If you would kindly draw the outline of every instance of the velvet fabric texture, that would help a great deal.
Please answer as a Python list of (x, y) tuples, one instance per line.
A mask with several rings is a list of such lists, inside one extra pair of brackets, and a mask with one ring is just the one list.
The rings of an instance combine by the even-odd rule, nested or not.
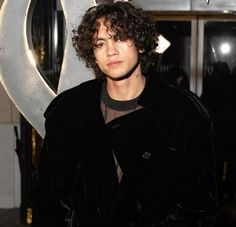
[(143, 107), (130, 122), (128, 127), (123, 131), (123, 138), (128, 148), (128, 156), (124, 167), (122, 181), (118, 181), (115, 163), (100, 106), (103, 79), (91, 80), (60, 94), (54, 99), (45, 112), (46, 124), (46, 134), (32, 193), (33, 220), (32, 227), (44, 227), (48, 226), (59, 227), (91, 227), (125, 227), (132, 226), (137, 227), (174, 226), (188, 227), (203, 226), (208, 226), (214, 218), (217, 211), (216, 193), (214, 171), (214, 157), (212, 127), (208, 113), (195, 94), (188, 91), (180, 90), (168, 84), (158, 75), (149, 75), (143, 92), (138, 102)]

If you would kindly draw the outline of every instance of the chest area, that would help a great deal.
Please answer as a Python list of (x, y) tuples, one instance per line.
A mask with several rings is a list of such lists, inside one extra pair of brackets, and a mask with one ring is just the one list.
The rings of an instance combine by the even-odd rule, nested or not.
[(100, 114), (93, 118), (87, 126), (84, 133), (86, 144), (84, 155), (86, 162), (90, 169), (96, 176), (98, 178), (105, 182), (108, 181), (112, 183), (111, 178), (115, 179), (117, 174), (117, 162), (121, 168), (123, 173), (123, 177), (127, 176), (132, 178), (144, 176), (148, 172), (152, 171), (159, 172), (157, 166), (162, 166), (164, 162), (168, 162), (174, 158), (176, 149), (170, 140), (169, 136), (171, 133), (163, 125), (154, 114), (144, 109), (141, 109), (116, 119), (104, 125), (104, 122), (101, 114)]

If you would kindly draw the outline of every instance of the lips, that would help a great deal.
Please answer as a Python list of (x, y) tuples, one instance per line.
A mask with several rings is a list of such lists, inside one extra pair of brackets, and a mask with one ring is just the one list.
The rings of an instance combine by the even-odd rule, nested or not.
[(123, 62), (118, 60), (116, 61), (111, 61), (107, 63), (107, 66), (112, 67), (118, 66), (118, 65), (122, 63)]

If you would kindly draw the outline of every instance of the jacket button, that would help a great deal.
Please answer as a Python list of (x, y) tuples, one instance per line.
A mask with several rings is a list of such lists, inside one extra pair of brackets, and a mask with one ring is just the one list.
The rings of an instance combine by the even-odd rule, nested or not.
[(136, 202), (136, 208), (139, 212), (142, 208), (142, 204), (140, 202)]
[(142, 156), (144, 159), (149, 159), (151, 157), (151, 153), (147, 152), (144, 152)]
[(175, 152), (177, 150), (173, 147), (169, 146), (169, 150), (173, 152)]

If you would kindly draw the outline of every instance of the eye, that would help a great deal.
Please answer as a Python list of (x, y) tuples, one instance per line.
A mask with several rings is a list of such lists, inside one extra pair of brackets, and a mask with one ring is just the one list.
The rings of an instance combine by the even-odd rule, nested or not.
[(103, 47), (104, 45), (104, 43), (97, 43), (95, 44), (94, 45), (94, 49), (99, 49)]

